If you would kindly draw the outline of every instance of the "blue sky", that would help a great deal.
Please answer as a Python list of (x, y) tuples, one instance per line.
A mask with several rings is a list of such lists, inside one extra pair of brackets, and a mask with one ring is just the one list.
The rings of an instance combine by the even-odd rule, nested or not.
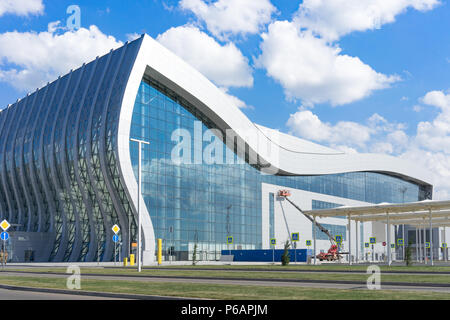
[[(450, 198), (450, 32), (450, 7), (445, 0), (328, 0), (264, 0), (252, 1), (236, 0), (94, 1), (36, 0), (6, 1), (0, 5), (0, 108), (60, 75), (142, 33), (147, 33), (191, 64), (230, 95), (245, 114), (254, 122), (348, 152), (378, 152), (406, 158), (426, 167), (432, 172), (438, 198)], [(81, 29), (69, 30), (66, 25), (69, 15), (65, 12), (70, 5), (79, 5), (81, 16)]]

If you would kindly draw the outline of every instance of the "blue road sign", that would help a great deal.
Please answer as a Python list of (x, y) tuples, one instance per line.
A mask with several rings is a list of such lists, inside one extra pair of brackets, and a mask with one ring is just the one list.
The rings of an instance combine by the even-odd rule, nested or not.
[(1, 240), (5, 241), (9, 239), (9, 235), (8, 232), (2, 232), (0, 235)]
[(276, 240), (277, 239), (273, 238), (270, 240), (271, 244), (272, 245), (276, 245)]
[(366, 242), (365, 244), (365, 248), (369, 248), (369, 243)]
[(233, 238), (234, 237), (231, 236), (227, 237), (227, 244), (233, 244)]
[(425, 246), (426, 248), (430, 248), (430, 242), (425, 242)]
[(404, 243), (403, 239), (397, 239), (397, 245), (399, 246), (403, 246)]
[(372, 244), (376, 244), (376, 237), (371, 237), (370, 240), (371, 245)]
[(299, 233), (292, 233), (291, 235), (291, 239), (294, 243), (294, 241), (299, 241)]
[(311, 240), (306, 240), (306, 246), (311, 246)]
[(447, 248), (447, 243), (442, 243), (442, 248)]
[(113, 234), (112, 240), (113, 238), (113, 242), (118, 242), (119, 241), (119, 237), (116, 233), (114, 236)]
[(342, 242), (342, 235), (336, 235), (335, 238), (336, 243), (341, 244)]
[(394, 249), (395, 249), (395, 244), (391, 244), (391, 248)]

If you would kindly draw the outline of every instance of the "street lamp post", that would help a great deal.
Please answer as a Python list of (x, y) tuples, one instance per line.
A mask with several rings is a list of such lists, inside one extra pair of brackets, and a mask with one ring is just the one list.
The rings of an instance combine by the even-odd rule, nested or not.
[(142, 174), (141, 170), (142, 164), (142, 144), (146, 144), (149, 145), (150, 143), (145, 141), (136, 139), (130, 138), (131, 141), (138, 142), (139, 146), (138, 158), (138, 193), (137, 191), (138, 199), (138, 239), (137, 256), (138, 272), (141, 272), (142, 268), (142, 259), (141, 254), (142, 256), (141, 235), (141, 188)]
[[(229, 210), (231, 209), (232, 205), (228, 205), (230, 206), (227, 206), (227, 212), (226, 221), (227, 237), (231, 236), (230, 219), (230, 212)], [(229, 250), (229, 254), (231, 257), (231, 248), (230, 250), (228, 242), (227, 240), (227, 245)]]

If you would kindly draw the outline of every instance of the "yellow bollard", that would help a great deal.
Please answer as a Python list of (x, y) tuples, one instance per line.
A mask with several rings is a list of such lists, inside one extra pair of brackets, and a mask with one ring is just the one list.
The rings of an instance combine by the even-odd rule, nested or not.
[(123, 262), (125, 267), (128, 266), (128, 258), (124, 258), (124, 262)]
[(134, 266), (135, 264), (135, 255), (134, 254), (130, 254), (130, 266)]
[(158, 252), (157, 256), (158, 260), (158, 265), (161, 265), (162, 263), (162, 239), (157, 239)]

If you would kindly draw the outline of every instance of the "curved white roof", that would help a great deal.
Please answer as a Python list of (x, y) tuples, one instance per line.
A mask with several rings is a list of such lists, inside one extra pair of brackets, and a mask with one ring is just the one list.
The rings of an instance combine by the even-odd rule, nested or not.
[(384, 173), (402, 177), (414, 181), (431, 184), (431, 174), (424, 167), (419, 167), (414, 163), (395, 157), (378, 154), (348, 154), (279, 132), (253, 123), (244, 114), (227, 96), (202, 74), (149, 36), (144, 35), (141, 46), (126, 89), (122, 109), (119, 134), (123, 134), (124, 139), (122, 148), (128, 149), (129, 130), (134, 102), (141, 81), (144, 75), (149, 76), (176, 93), (196, 107), (214, 122), (218, 128), (225, 130), (230, 129), (248, 144), (249, 148), (271, 166), (264, 171), (268, 172), (295, 175), (317, 175), (367, 171)]

